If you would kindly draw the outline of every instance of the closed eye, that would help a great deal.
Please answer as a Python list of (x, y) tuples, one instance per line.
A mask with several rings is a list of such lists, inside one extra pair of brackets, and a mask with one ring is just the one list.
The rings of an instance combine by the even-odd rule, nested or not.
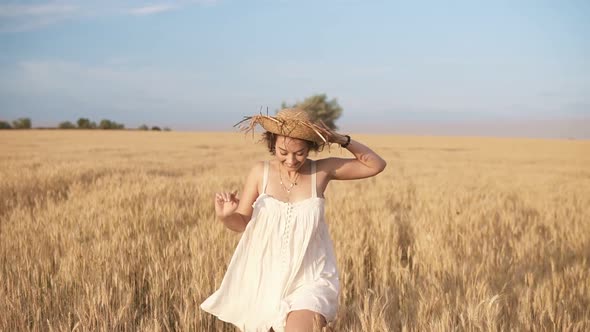
[[(303, 156), (304, 154), (304, 150), (306, 149), (304, 149), (300, 150), (295, 152), (293, 152), (299, 156)], [(281, 148), (280, 151), (281, 155), (287, 155), (288, 153), (287, 151)]]

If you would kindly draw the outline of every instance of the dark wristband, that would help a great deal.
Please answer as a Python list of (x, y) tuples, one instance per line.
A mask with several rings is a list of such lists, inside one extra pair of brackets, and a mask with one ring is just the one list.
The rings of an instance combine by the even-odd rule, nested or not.
[(351, 137), (348, 135), (343, 135), (347, 138), (347, 142), (343, 144), (341, 144), (342, 149), (343, 148), (347, 148), (351, 141)]

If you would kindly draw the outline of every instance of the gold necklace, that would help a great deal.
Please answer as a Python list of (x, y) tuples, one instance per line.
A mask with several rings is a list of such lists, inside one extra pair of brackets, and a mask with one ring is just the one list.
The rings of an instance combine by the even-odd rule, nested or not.
[(296, 175), (294, 181), (291, 181), (289, 178), (290, 185), (288, 188), (283, 182), (280, 165), (279, 163), (279, 175), (281, 187), (289, 194), (295, 185), (297, 185), (297, 180), (299, 176), (299, 172), (296, 172)]

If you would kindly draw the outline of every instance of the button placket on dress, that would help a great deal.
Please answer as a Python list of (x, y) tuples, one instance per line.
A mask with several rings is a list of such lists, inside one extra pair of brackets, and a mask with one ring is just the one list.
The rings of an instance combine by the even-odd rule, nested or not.
[(288, 267), (289, 240), (291, 239), (289, 239), (290, 227), (292, 219), (292, 205), (291, 203), (287, 203), (286, 219), (285, 228), (283, 232), (282, 245), (282, 255), (283, 267), (286, 271)]

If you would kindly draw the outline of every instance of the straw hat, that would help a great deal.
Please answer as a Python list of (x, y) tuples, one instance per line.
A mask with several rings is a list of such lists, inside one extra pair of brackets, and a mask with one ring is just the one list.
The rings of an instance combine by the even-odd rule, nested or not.
[(323, 144), (327, 143), (326, 139), (321, 135), (320, 131), (321, 127), (313, 123), (307, 112), (301, 109), (293, 108), (287, 108), (278, 112), (276, 116), (270, 116), (261, 114), (252, 116), (245, 117), (243, 120), (236, 124), (241, 130), (247, 132), (252, 131), (257, 124), (261, 126), (268, 131), (276, 134), (305, 140)]

